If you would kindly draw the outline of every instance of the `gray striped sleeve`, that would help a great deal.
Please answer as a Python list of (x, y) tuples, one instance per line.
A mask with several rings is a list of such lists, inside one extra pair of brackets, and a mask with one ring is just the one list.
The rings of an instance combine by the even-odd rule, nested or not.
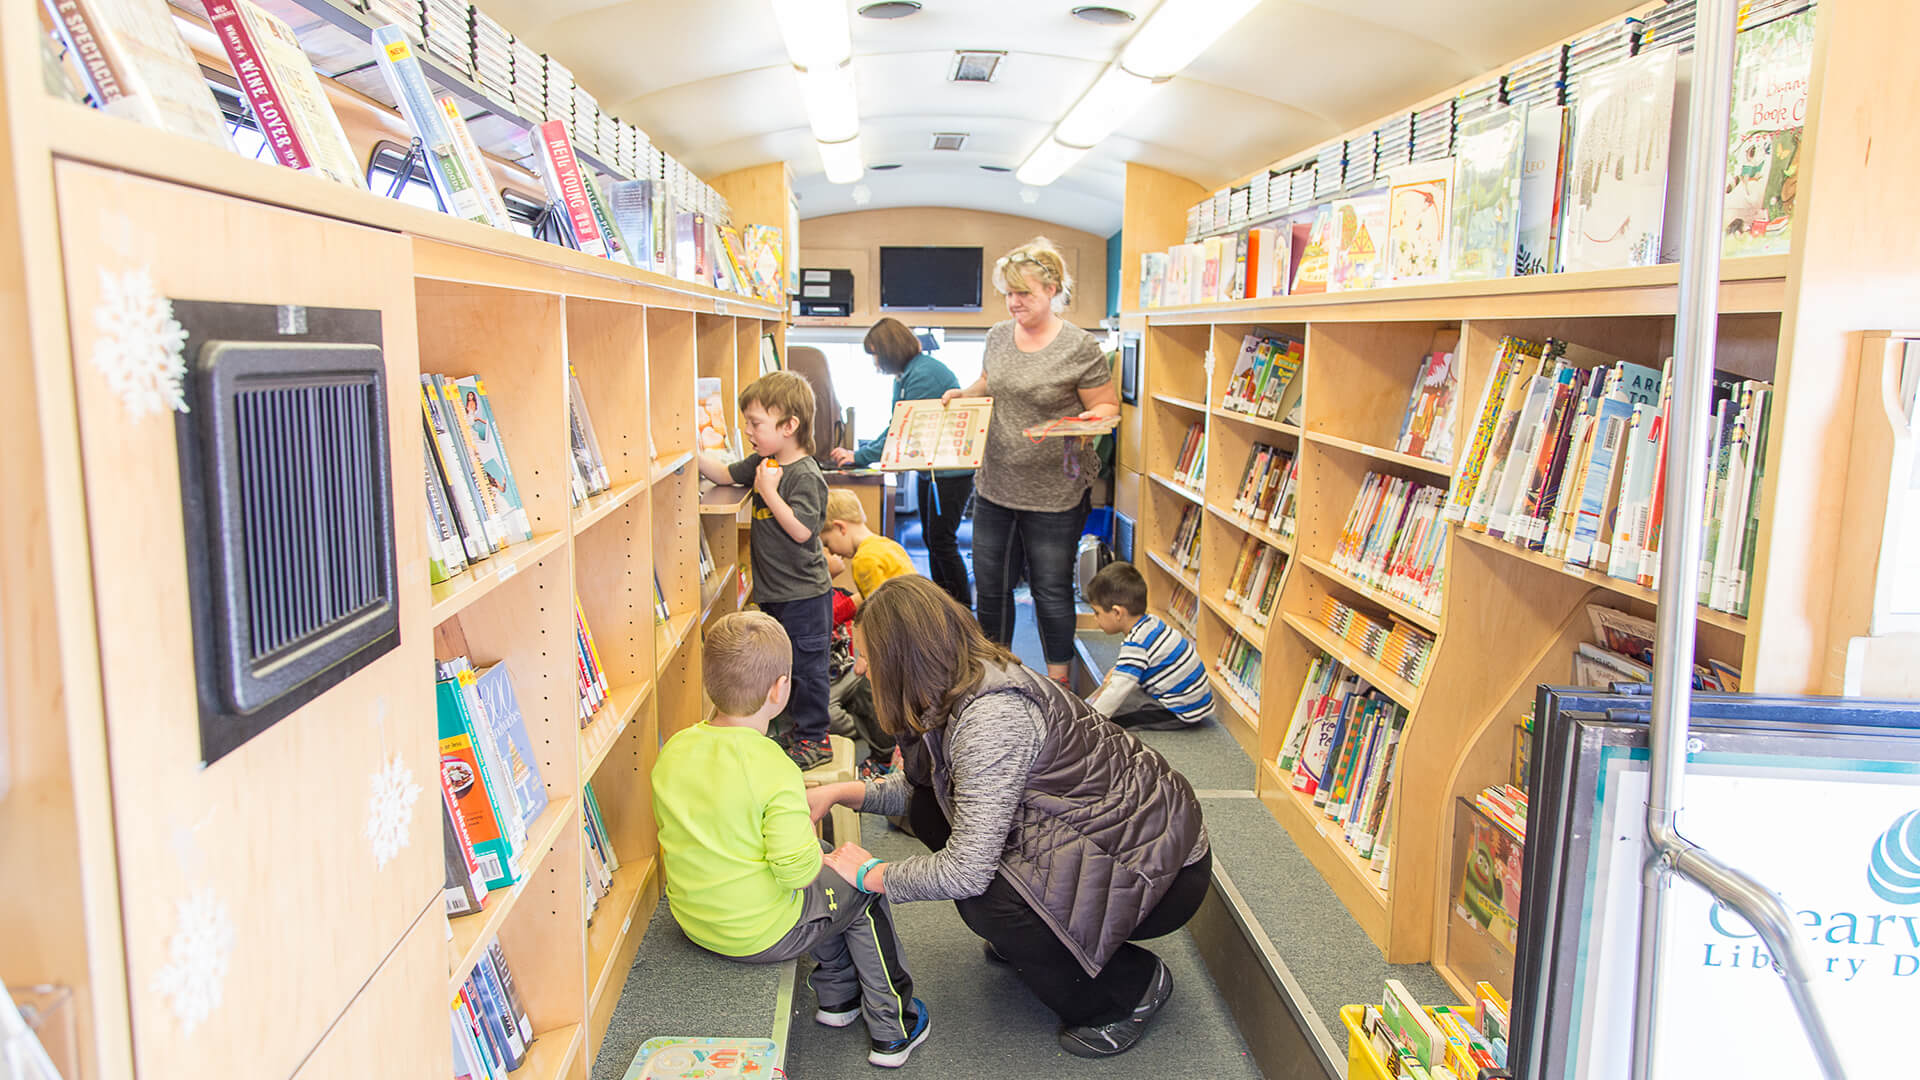
[[(896, 902), (966, 898), (982, 895), (996, 872), (1011, 829), (1012, 820), (1043, 738), (1043, 728), (1038, 708), (1016, 692), (1002, 692), (981, 697), (947, 725), (947, 752), (955, 790), (950, 811), (952, 833), (943, 850), (888, 863), (885, 877), (887, 894)], [(880, 805), (887, 805), (889, 792), (881, 792)], [(869, 795), (876, 794), (876, 785), (869, 785)]]

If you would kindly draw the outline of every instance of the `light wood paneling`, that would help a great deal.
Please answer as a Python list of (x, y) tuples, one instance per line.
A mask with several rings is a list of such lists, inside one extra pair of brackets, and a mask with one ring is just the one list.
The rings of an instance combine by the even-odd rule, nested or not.
[(1126, 165), (1125, 198), (1123, 210), (1119, 309), (1131, 312), (1139, 307), (1140, 260), (1143, 252), (1160, 252), (1184, 241), (1186, 232), (1186, 210), (1208, 193), (1201, 185), (1158, 169), (1129, 161)]
[[(91, 361), (103, 274), (146, 269), (161, 295), (379, 310), (391, 388), (414, 384), (416, 331), (408, 248), (399, 237), (83, 166), (62, 163), (57, 175), (89, 510), (120, 875), (139, 890), (123, 904), (136, 1066), (142, 1077), (290, 1074), (441, 886), (440, 823), (429, 798), (415, 803), (405, 845), (392, 863), (378, 868), (362, 834), (369, 778), (396, 757), (427, 792), (437, 775), (427, 679), (427, 606), (417, 397), (389, 393), (401, 645), (211, 766), (201, 767), (174, 424), (170, 416), (134, 419)], [(233, 951), (217, 1008), (189, 1031), (160, 992), (183, 905), (197, 897), (217, 903), (233, 927)], [(262, 898), (329, 896), (329, 917), (288, 935), (285, 906)], [(340, 260), (324, 271), (288, 253), (325, 250)]]
[(883, 246), (977, 246), (982, 248), (982, 309), (976, 313), (946, 312), (892, 312), (911, 324), (956, 327), (988, 327), (1008, 318), (1003, 302), (992, 283), (992, 264), (1009, 250), (1043, 235), (1060, 247), (1075, 285), (1075, 295), (1062, 312), (1066, 320), (1084, 327), (1098, 326), (1106, 310), (1106, 238), (1042, 221), (979, 211), (943, 207), (884, 209), (808, 218), (802, 222), (803, 268), (844, 268), (854, 271), (855, 303), (851, 318), (795, 318), (795, 326), (868, 326), (888, 313), (879, 309), (879, 249)]
[(439, 1077), (452, 1075), (442, 907), (437, 897), (420, 914), (408, 933), (294, 1075), (295, 1080), (332, 1080), (342, 1077)]

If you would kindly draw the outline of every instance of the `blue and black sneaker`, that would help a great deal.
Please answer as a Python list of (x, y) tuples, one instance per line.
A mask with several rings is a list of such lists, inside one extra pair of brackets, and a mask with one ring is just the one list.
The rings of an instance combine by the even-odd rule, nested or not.
[(923, 1001), (914, 997), (911, 1012), (904, 1019), (904, 1025), (909, 1033), (907, 1037), (891, 1041), (871, 1040), (869, 1062), (875, 1066), (896, 1068), (906, 1063), (912, 1051), (927, 1039), (930, 1028), (929, 1012)]

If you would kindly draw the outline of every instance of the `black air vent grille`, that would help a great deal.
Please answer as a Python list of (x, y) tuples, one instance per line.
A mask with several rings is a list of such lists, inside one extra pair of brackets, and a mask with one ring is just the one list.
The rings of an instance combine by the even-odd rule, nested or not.
[(249, 388), (234, 395), (241, 525), (245, 539), (250, 648), (246, 660), (256, 663), (301, 643), (343, 619), (385, 601), (379, 572), (381, 536), (373, 503), (370, 429), (377, 400), (371, 383)]

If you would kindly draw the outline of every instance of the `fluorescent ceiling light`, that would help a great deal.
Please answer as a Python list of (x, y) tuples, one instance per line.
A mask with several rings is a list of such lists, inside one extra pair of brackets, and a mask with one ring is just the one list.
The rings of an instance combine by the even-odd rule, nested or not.
[(1156, 85), (1152, 80), (1135, 75), (1112, 64), (1059, 123), (1054, 133), (1055, 138), (1069, 146), (1092, 147), (1110, 134), (1138, 109)]
[(1120, 62), (1129, 72), (1149, 78), (1169, 77), (1187, 66), (1258, 4), (1260, 0), (1166, 0), (1135, 33), (1122, 52)]
[(1049, 135), (1033, 152), (1017, 171), (1016, 178), (1023, 184), (1039, 187), (1049, 185), (1088, 152), (1085, 148), (1067, 146)]
[(771, 0), (776, 19), (791, 62), (802, 68), (831, 67), (851, 58), (850, 28), (845, 0)]
[(832, 183), (841, 184), (853, 183), (860, 179), (864, 171), (858, 135), (844, 141), (830, 142), (821, 141), (817, 144), (827, 180)]
[(803, 103), (814, 137), (822, 143), (840, 143), (857, 136), (859, 122), (851, 63), (843, 62), (833, 67), (801, 70), (799, 76)]

